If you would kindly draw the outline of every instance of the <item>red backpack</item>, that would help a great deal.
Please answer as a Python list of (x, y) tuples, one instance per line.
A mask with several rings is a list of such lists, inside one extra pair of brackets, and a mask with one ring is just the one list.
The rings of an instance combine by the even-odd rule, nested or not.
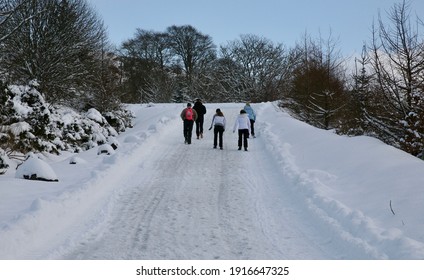
[(193, 120), (193, 109), (191, 108), (187, 108), (185, 114), (185, 119), (188, 120)]

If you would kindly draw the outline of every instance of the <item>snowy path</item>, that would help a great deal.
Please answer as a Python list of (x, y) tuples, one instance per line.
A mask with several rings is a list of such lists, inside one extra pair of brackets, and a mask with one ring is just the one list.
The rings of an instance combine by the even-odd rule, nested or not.
[[(277, 176), (266, 176), (271, 172), (280, 173), (275, 169), (277, 165), (269, 160), (261, 138), (250, 139), (250, 152), (236, 151), (236, 135), (230, 132), (237, 110), (226, 110), (228, 124), (224, 139), (224, 151), (212, 149), (212, 132), (206, 132), (203, 140), (194, 139), (192, 145), (182, 145), (181, 122), (177, 119), (171, 121), (164, 131), (148, 139), (156, 143), (149, 151), (141, 148), (130, 157), (140, 159), (138, 166), (125, 183), (128, 187), (117, 197), (108, 219), (84, 236), (77, 247), (63, 257), (67, 259), (290, 259), (331, 258), (310, 238), (312, 229), (302, 223), (293, 201), (284, 192), (284, 178)], [(154, 171), (146, 174), (145, 170)], [(131, 160), (135, 165), (138, 161)]]
[[(183, 108), (182, 104), (131, 105), (137, 117), (135, 126), (118, 137), (119, 147), (113, 155), (98, 155), (96, 148), (79, 154), (80, 164), (69, 165), (70, 153), (48, 159), (60, 179), (58, 183), (32, 182), (16, 179), (12, 172), (0, 179), (0, 259), (297, 259), (424, 259), (424, 238), (422, 177), (415, 175), (424, 173), (424, 165), (422, 161), (368, 137), (341, 137), (330, 132), (317, 129), (294, 119), (270, 103), (254, 104), (260, 117), (256, 126), (257, 138), (249, 140), (249, 152), (237, 151), (237, 134), (232, 133), (233, 122), (243, 104), (209, 104), (204, 129), (209, 126), (214, 111), (218, 105), (227, 117), (228, 124), (224, 137), (224, 150), (212, 150), (213, 132), (206, 130), (204, 139), (194, 140), (192, 145), (183, 145), (182, 126), (179, 114)], [(396, 215), (390, 211), (389, 201), (394, 208)]]

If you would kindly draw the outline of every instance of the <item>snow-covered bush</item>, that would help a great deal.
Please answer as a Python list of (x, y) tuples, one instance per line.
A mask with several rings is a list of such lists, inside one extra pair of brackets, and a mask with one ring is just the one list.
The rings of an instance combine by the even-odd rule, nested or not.
[[(77, 152), (101, 145), (107, 143), (109, 137), (114, 137), (118, 135), (117, 130), (109, 124), (108, 120), (95, 109), (90, 109), (85, 113), (81, 114), (71, 108), (62, 106), (52, 106), (45, 101), (42, 95), (37, 89), (37, 83), (33, 82), (25, 86), (7, 86), (1, 93), (0, 99), (2, 112), (0, 116), (0, 147), (9, 152), (11, 151), (25, 154), (31, 151), (38, 152), (58, 153), (62, 150)], [(122, 122), (119, 126), (119, 131), (123, 131), (128, 123)], [(118, 120), (123, 118), (115, 117)]]
[(7, 162), (7, 158), (5, 153), (0, 147), (0, 175), (4, 174), (7, 170), (9, 168), (9, 164)]
[(74, 155), (74, 156), (71, 157), (69, 161), (69, 164), (85, 164), (86, 162), (85, 160), (79, 157)]
[(114, 112), (108, 112), (104, 114), (105, 117), (109, 124), (113, 127), (119, 132), (123, 132), (128, 127), (132, 127), (132, 119), (135, 117), (131, 111), (124, 109), (126, 108), (122, 108)]
[(61, 108), (57, 113), (57, 125), (62, 128), (61, 132), (62, 134), (58, 141), (62, 140), (61, 144), (67, 145), (76, 151), (80, 150), (84, 150), (103, 144), (107, 142), (108, 137), (117, 136), (117, 132), (96, 109), (91, 109), (85, 114), (80, 114), (69, 108)]
[(48, 150), (52, 152), (53, 147), (43, 142), (51, 137), (51, 129), (50, 112), (44, 99), (36, 88), (37, 84), (34, 82), (26, 86), (8, 86), (2, 94), (2, 112), (0, 122), (2, 126), (2, 130), (1, 139), (5, 150), (11, 150), (23, 152), (27, 152), (31, 150)]
[(58, 177), (50, 166), (45, 162), (32, 153), (30, 153), (26, 160), (22, 164), (18, 166), (15, 176), (17, 178), (31, 180), (49, 181), (54, 182), (58, 182)]
[(114, 150), (114, 148), (109, 144), (104, 144), (100, 146), (99, 146), (97, 154), (100, 155), (102, 154), (111, 155), (115, 153)]

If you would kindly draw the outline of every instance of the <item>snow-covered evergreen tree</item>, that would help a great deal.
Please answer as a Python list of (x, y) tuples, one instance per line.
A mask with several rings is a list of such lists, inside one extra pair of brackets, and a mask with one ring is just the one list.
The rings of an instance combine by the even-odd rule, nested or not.
[(379, 101), (379, 106), (385, 108), (377, 111), (371, 111), (373, 119), (372, 125), (385, 141), (402, 149), (412, 154), (417, 155), (423, 151), (424, 147), (424, 74), (424, 39), (419, 30), (423, 22), (417, 18), (415, 24), (411, 24), (410, 11), (407, 1), (399, 4), (395, 4), (388, 14), (390, 25), (380, 17), (378, 28), (373, 30), (372, 54), (372, 63), (375, 72), (378, 88), (375, 92), (376, 97)]

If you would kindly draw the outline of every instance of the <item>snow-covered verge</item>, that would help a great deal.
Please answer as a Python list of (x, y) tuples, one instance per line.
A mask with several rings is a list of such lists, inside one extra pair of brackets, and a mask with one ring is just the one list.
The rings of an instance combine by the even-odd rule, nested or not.
[[(233, 120), (243, 104), (206, 104), (208, 111), (205, 123), (207, 129), (215, 108), (220, 107), (226, 116), (230, 127), (226, 129), (224, 151), (212, 150), (212, 134), (205, 131), (205, 139), (195, 141), (189, 146), (183, 144), (182, 129), (179, 113), (183, 108), (182, 104), (131, 105), (131, 109), (136, 117), (134, 127), (116, 137), (117, 149), (104, 154), (95, 148), (75, 154), (66, 152), (56, 156), (50, 155), (39, 156), (50, 165), (58, 178), (59, 182), (28, 181), (17, 178), (13, 167), (0, 177), (0, 259), (92, 258), (210, 258), (313, 259), (424, 259), (424, 195), (421, 189), (423, 185), (424, 162), (372, 138), (366, 137), (345, 137), (312, 127), (294, 119), (271, 103), (252, 104), (257, 111), (256, 138), (249, 141), (249, 152), (236, 151), (236, 134), (231, 133)], [(179, 167), (180, 163), (193, 165), (191, 169)]]
[(424, 259), (424, 218), (422, 214), (424, 197), (422, 189), (424, 185), (424, 162), (402, 151), (387, 145), (376, 139), (364, 136), (358, 137), (339, 136), (327, 131), (315, 128), (291, 118), (288, 114), (277, 112), (278, 116), (265, 113), (274, 110), (270, 103), (262, 107), (261, 115), (264, 135), (269, 141), (268, 148), (279, 160), (282, 172), (290, 177), (293, 190), (298, 193), (302, 200), (314, 216), (321, 221), (330, 234), (365, 251), (370, 258), (383, 259)]

